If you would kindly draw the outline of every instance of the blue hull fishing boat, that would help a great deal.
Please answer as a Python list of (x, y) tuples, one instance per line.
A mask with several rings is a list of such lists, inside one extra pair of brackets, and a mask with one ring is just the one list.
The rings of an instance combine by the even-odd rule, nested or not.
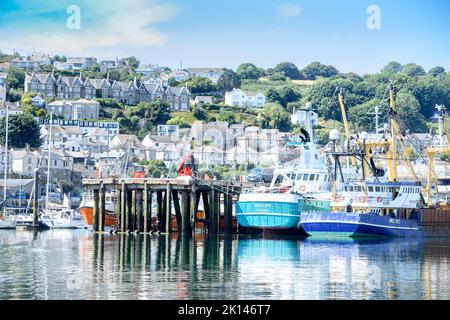
[[(302, 212), (299, 223), (298, 228), (311, 236), (366, 237), (450, 237), (450, 208), (449, 204), (434, 203), (431, 199), (431, 189), (433, 174), (433, 163), (435, 154), (441, 153), (450, 154), (450, 148), (430, 148), (426, 150), (428, 157), (428, 181), (426, 189), (426, 198), (422, 193), (424, 189), (410, 165), (410, 174), (415, 180), (405, 181), (398, 178), (396, 163), (396, 151), (397, 141), (394, 137), (405, 134), (398, 131), (400, 127), (394, 111), (395, 89), (391, 83), (390, 88), (390, 95), (391, 139), (378, 142), (367, 142), (367, 133), (361, 133), (361, 139), (353, 141), (353, 149), (342, 152), (333, 152), (335, 167), (335, 174), (340, 168), (339, 156), (353, 157), (361, 161), (362, 180), (344, 181), (344, 187), (341, 193), (333, 192), (333, 210), (329, 212), (315, 213)], [(388, 173), (385, 178), (385, 171), (376, 167), (373, 160), (373, 152), (376, 148), (386, 157)], [(333, 178), (336, 182), (336, 173)]]
[(299, 227), (311, 236), (334, 237), (350, 237), (354, 238), (359, 237), (377, 236), (388, 237), (423, 237), (423, 226), (419, 225), (418, 217), (410, 219), (399, 219), (386, 216), (380, 216), (376, 213), (361, 214), (353, 213), (302, 213), (300, 218)]

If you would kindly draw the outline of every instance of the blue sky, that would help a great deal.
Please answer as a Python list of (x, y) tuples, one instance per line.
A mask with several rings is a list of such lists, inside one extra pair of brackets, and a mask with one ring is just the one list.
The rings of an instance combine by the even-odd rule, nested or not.
[[(291, 0), (107, 0), (94, 1), (88, 0), (0, 0), (0, 51), (11, 52), (15, 49), (27, 54), (33, 50), (65, 55), (94, 55), (106, 58), (129, 55), (136, 55), (141, 61), (176, 67), (183, 61), (183, 67), (215, 66), (236, 68), (240, 63), (250, 61), (262, 67), (271, 67), (282, 61), (292, 61), (302, 68), (312, 60), (334, 65), (341, 71), (363, 73), (376, 72), (389, 61), (394, 60), (404, 63), (415, 62), (422, 65), (427, 69), (440, 65), (450, 71), (450, 0), (421, 1), (417, 0)], [(69, 30), (66, 26), (67, 15), (66, 10), (69, 5), (78, 5), (81, 11), (81, 29)], [(369, 5), (377, 5), (381, 11), (381, 30), (369, 30), (365, 24), (369, 16), (366, 11)]]

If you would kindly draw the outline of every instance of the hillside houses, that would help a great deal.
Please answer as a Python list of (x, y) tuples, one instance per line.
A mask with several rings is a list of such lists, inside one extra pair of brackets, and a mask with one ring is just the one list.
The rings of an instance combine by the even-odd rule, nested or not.
[(127, 105), (135, 105), (142, 101), (145, 102), (150, 102), (156, 99), (161, 99), (169, 102), (172, 111), (185, 111), (189, 110), (190, 92), (186, 87), (178, 87), (164, 86), (162, 82), (158, 83), (144, 83), (138, 82), (136, 78), (132, 81), (114, 81), (107, 79), (85, 79), (80, 76), (73, 77), (61, 76), (56, 76), (52, 73), (33, 73), (27, 75), (25, 81), (25, 92), (40, 94), (46, 97), (62, 100), (107, 98), (111, 98), (119, 103)]
[(51, 65), (51, 60), (49, 56), (49, 55), (44, 54), (34, 53), (32, 55), (16, 57), (10, 61), (10, 65), (13, 67), (25, 69), (30, 70), (39, 70), (41, 66), (47, 65)]
[(217, 84), (217, 82), (220, 77), (224, 72), (224, 68), (215, 68), (201, 67), (199, 68), (186, 68), (185, 70), (189, 75), (191, 77), (202, 77), (207, 78), (213, 82), (215, 84)]
[(94, 57), (70, 57), (65, 61), (67, 62), (63, 62), (55, 61), (53, 65), (57, 70), (66, 71), (79, 71), (88, 69), (97, 64), (97, 59)]

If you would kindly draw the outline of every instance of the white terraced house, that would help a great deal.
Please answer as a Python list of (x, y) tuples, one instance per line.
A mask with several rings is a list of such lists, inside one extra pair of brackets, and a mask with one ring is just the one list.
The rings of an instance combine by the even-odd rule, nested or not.
[(253, 107), (263, 107), (266, 102), (266, 97), (263, 93), (259, 92), (244, 91), (235, 88), (230, 92), (226, 92), (225, 97), (225, 104), (232, 106), (239, 106), (244, 107), (242, 106)]

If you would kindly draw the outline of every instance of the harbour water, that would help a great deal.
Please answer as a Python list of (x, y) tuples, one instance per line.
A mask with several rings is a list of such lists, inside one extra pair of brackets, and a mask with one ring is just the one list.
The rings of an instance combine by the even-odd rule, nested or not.
[(52, 230), (43, 232), (15, 231), (1, 231), (0, 236), (0, 299), (240, 299), (446, 299), (450, 299), (450, 240), (380, 239), (376, 240), (326, 239), (266, 238), (235, 235), (228, 237), (222, 236), (209, 238), (198, 234), (194, 237), (143, 235), (94, 234), (87, 230)]

